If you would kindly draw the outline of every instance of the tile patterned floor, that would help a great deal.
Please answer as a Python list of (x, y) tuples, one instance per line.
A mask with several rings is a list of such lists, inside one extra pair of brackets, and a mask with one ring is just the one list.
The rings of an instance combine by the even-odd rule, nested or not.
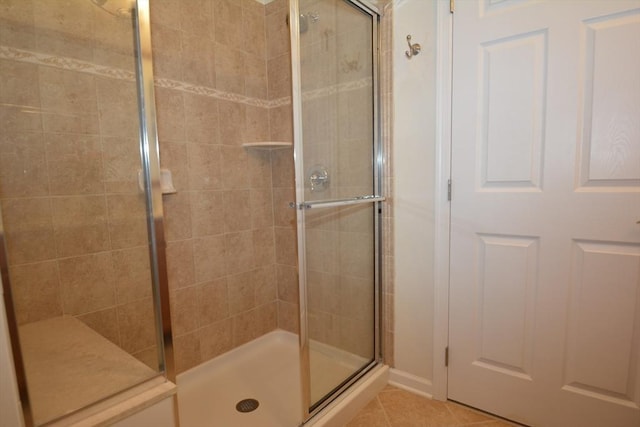
[(432, 400), (392, 386), (388, 385), (344, 427), (472, 427), (511, 427), (515, 425), (479, 412), (474, 411), (461, 405), (451, 402), (444, 402)]

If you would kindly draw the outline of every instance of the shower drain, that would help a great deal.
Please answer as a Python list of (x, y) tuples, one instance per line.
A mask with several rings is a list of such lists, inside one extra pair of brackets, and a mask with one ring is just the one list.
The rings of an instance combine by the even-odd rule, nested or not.
[(249, 398), (248, 399), (244, 399), (240, 401), (236, 404), (236, 411), (244, 413), (251, 412), (258, 408), (259, 404), (259, 401), (255, 399)]

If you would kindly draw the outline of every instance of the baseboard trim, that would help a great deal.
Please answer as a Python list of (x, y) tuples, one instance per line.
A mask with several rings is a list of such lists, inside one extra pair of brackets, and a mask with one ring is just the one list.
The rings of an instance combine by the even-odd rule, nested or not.
[(391, 367), (389, 374), (389, 384), (408, 391), (428, 398), (433, 399), (433, 386), (431, 381)]

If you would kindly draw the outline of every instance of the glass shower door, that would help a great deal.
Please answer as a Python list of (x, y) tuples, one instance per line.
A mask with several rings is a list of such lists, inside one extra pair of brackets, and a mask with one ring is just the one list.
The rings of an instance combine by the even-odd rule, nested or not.
[(377, 361), (378, 350), (377, 328), (378, 234), (378, 211), (380, 202), (378, 133), (377, 128), (377, 12), (359, 1), (333, 0), (301, 0), (292, 4), (291, 16), (298, 16), (292, 25), (294, 117), (299, 254), (303, 395), (310, 415)]
[(152, 279), (154, 275), (150, 255), (150, 237), (148, 233), (147, 193), (139, 186), (138, 173), (143, 168), (136, 72), (138, 53), (135, 25), (136, 15), (148, 22), (148, 2), (130, 0), (0, 1), (0, 197), (0, 263), (4, 292), (14, 339), (16, 367), (27, 426), (45, 424), (154, 379), (160, 379), (164, 366)]

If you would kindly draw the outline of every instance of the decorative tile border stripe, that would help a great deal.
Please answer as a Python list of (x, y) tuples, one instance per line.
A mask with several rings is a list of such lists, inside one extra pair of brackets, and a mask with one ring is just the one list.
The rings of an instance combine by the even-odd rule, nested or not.
[[(61, 57), (4, 46), (0, 46), (0, 59), (10, 60), (53, 67), (69, 71), (74, 71), (104, 77), (130, 81), (135, 81), (135, 72), (99, 65), (89, 62), (65, 57)], [(189, 93), (211, 97), (222, 100), (236, 102), (262, 108), (275, 108), (291, 104), (291, 97), (284, 97), (272, 100), (266, 100), (228, 92), (217, 89), (165, 78), (155, 78), (155, 84), (159, 87), (183, 91)], [(333, 95), (340, 93), (372, 86), (372, 79), (368, 77), (360, 79), (303, 92), (303, 101), (308, 101)]]
[(199, 95), (207, 96), (222, 100), (236, 102), (258, 107), (267, 108), (271, 108), (272, 101), (256, 98), (248, 97), (244, 95), (222, 91), (218, 89), (196, 85), (185, 82), (170, 79), (158, 78), (155, 81), (156, 86), (169, 89), (181, 90), (181, 91)]
[(0, 46), (0, 59), (4, 59), (49, 66), (65, 70), (81, 72), (105, 77), (131, 81), (135, 81), (135, 73), (120, 69), (100, 65), (80, 60), (69, 58), (50, 55), (42, 53), (28, 51), (4, 46)]

